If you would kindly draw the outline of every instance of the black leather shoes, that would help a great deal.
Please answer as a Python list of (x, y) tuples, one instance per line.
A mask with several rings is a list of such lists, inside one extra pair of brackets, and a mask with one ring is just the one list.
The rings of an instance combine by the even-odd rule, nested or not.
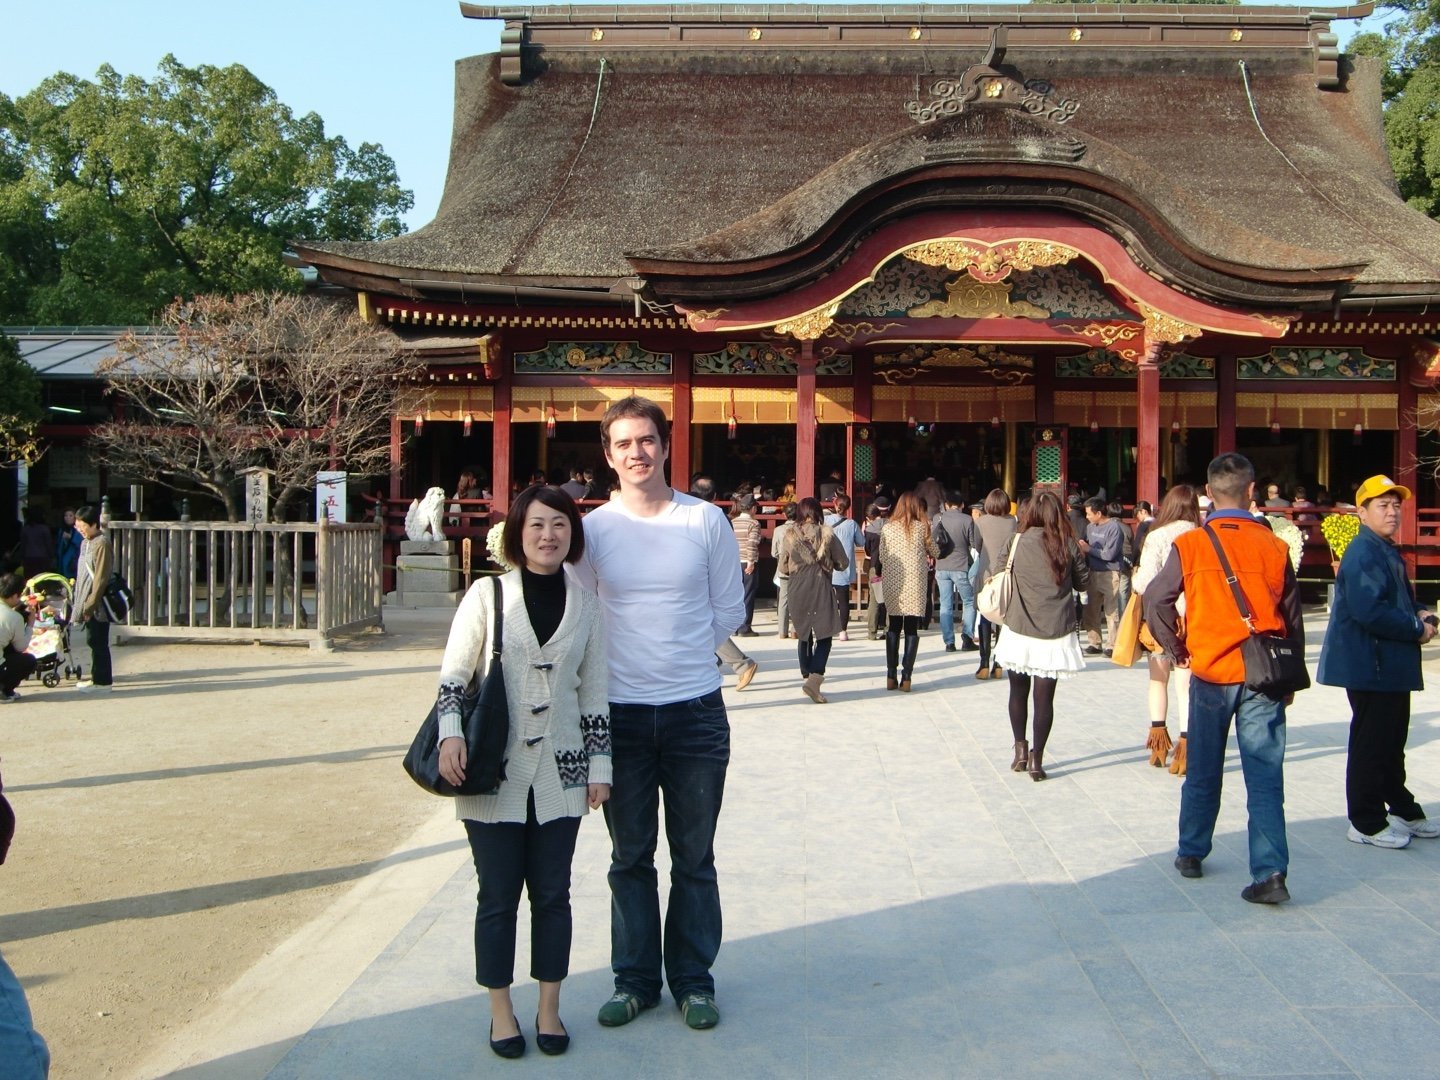
[(1288, 901), (1291, 897), (1286, 886), (1286, 874), (1282, 872), (1275, 872), (1261, 881), (1252, 883), (1244, 888), (1240, 897), (1248, 902), (1259, 904), (1276, 904)]
[(536, 1021), (536, 1043), (541, 1052), (550, 1056), (557, 1056), (565, 1053), (570, 1043), (570, 1038), (568, 1034), (557, 1035), (541, 1032), (539, 1026), (539, 1019), (537, 1014)]
[(1200, 858), (1193, 856), (1177, 856), (1174, 861), (1174, 866), (1180, 873), (1182, 877), (1195, 879), (1203, 877), (1203, 871)]
[(526, 1043), (523, 1033), (497, 1040), (493, 1038), (493, 1019), (490, 1026), (491, 1037), (489, 1043), (491, 1049), (497, 1056), (508, 1059), (518, 1059), (525, 1053)]

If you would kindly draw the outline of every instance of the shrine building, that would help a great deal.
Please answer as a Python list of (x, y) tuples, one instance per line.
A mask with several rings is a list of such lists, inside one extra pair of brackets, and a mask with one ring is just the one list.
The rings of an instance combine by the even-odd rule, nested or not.
[(1425, 460), (1440, 450), (1416, 425), (1440, 362), (1440, 224), (1406, 205), (1396, 189), (1381, 127), (1380, 62), (1341, 54), (1332, 23), (1369, 14), (1372, 7), (846, 5), (491, 7), (461, 4), (464, 18), (502, 21), (500, 51), (457, 63), (453, 135), (443, 200), (430, 225), (383, 243), (309, 242), (297, 254), (428, 358), (413, 410), (394, 418), (391, 496), (408, 498), (478, 462), (500, 514), (533, 471), (603, 465), (596, 422), (612, 400), (637, 392), (661, 402), (672, 422), (671, 483), (703, 470), (725, 484), (764, 477), (808, 495), (835, 469), (860, 499), (878, 478), (902, 488), (933, 474), (978, 499), (998, 483), (1013, 494), (1039, 484), (1156, 500), (1164, 483), (1200, 479), (1213, 454), (1239, 449), (1284, 490), (1326, 487), (1343, 502), (1366, 475), (1386, 471), (1414, 489), (1401, 538), (1416, 543), (1419, 507), (1440, 506)]

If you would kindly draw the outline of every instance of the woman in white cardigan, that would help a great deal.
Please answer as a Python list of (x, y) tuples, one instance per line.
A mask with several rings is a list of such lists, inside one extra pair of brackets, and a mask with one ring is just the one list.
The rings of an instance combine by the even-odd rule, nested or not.
[[(1168, 685), (1173, 675), (1177, 693), (1177, 709), (1181, 730), (1170, 771), (1184, 776), (1188, 730), (1190, 674), (1189, 668), (1176, 668), (1171, 658), (1163, 653), (1153, 651), (1148, 656), (1149, 678), (1148, 706), (1151, 728), (1148, 743), (1151, 750), (1151, 764), (1163, 768), (1170, 743), (1166, 722), (1168, 703)], [(1199, 526), (1201, 520), (1196, 489), (1187, 484), (1178, 484), (1169, 489), (1143, 541), (1138, 564), (1131, 583), (1135, 594), (1142, 595), (1169, 558), (1176, 537)]]
[[(518, 1058), (526, 1048), (511, 1002), (517, 913), (522, 883), (528, 892), (531, 909), (531, 974), (540, 987), (535, 1041), (544, 1054), (563, 1054), (570, 1039), (559, 1015), (560, 985), (567, 973), (571, 939), (570, 872), (580, 817), (608, 800), (612, 773), (606, 661), (598, 599), (563, 569), (583, 554), (583, 529), (574, 501), (561, 489), (535, 485), (518, 495), (503, 528), (503, 555), (514, 568), (500, 578), (503, 594), (502, 661), (511, 722), (502, 783), (493, 794), (456, 798), (456, 810), (468, 833), (479, 881), (475, 931), (476, 981), (489, 989), (492, 1050), (501, 1057)], [(459, 606), (446, 647), (439, 681), (440, 771), (451, 783), (460, 783), (467, 763), (460, 724), (462, 691), (480, 672), (492, 626), (493, 584), (483, 578), (472, 586)]]

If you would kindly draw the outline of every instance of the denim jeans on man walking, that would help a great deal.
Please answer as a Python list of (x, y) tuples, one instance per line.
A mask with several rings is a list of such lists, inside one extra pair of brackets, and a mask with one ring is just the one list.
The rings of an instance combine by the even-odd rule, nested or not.
[(962, 630), (964, 637), (973, 639), (975, 635), (976, 617), (974, 586), (968, 569), (963, 571), (937, 570), (935, 574), (939, 593), (939, 619), (942, 638), (946, 645), (954, 645), (954, 605), (957, 592), (963, 605)]
[[(648, 1003), (659, 1001), (663, 977), (677, 1001), (687, 992), (715, 993), (711, 970), (722, 939), (722, 920), (713, 844), (730, 752), (730, 730), (721, 692), (717, 690), (696, 699), (660, 705), (611, 703), (611, 729), (614, 765), (612, 795), (603, 810), (613, 845), (609, 880), (612, 896), (612, 962), (616, 989), (635, 993)], [(658, 840), (658, 806), (663, 795), (672, 882), (662, 936), (655, 853)]]
[(1205, 858), (1210, 854), (1220, 803), (1223, 773), (1230, 726), (1233, 716), (1247, 796), (1250, 874), (1255, 882), (1288, 869), (1288, 850), (1284, 812), (1283, 763), (1286, 741), (1285, 704), (1238, 684), (1215, 684), (1194, 676), (1191, 680), (1187, 771), (1181, 794), (1178, 855)]

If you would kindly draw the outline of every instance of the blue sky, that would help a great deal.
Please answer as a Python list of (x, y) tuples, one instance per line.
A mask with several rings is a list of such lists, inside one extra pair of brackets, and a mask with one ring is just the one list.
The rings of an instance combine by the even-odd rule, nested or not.
[[(0, 36), (0, 92), (14, 97), (33, 89), (43, 78), (62, 70), (88, 79), (105, 62), (124, 74), (153, 77), (160, 59), (169, 51), (187, 66), (242, 64), (275, 90), (280, 100), (298, 114), (314, 111), (324, 119), (328, 133), (342, 135), (353, 146), (366, 141), (380, 143), (396, 163), (401, 182), (416, 194), (408, 224), (413, 230), (431, 220), (440, 198), (447, 161), (453, 100), (453, 64), (459, 58), (498, 49), (499, 23), (463, 19), (456, 0), (251, 0), (228, 4), (150, 0), (0, 0), (8, 32)], [(1338, 23), (1342, 39), (1348, 39), (1354, 24)]]

